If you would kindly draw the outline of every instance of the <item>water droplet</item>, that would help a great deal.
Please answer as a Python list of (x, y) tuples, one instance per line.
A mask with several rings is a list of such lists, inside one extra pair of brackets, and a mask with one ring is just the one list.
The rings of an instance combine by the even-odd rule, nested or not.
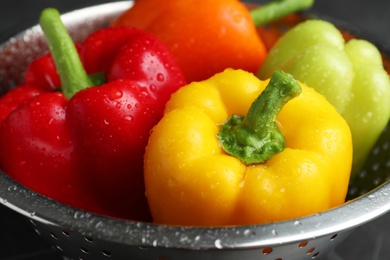
[(144, 227), (144, 223), (140, 222), (137, 222), (136, 225), (137, 228), (143, 228)]
[(300, 226), (301, 224), (301, 222), (299, 221), (295, 221), (294, 224), (294, 226)]
[(255, 231), (250, 229), (246, 229), (243, 233), (245, 237), (255, 236), (256, 232)]
[(104, 228), (105, 224), (101, 221), (100, 221), (95, 224), (95, 228), (97, 229), (101, 228), (100, 229)]
[(156, 92), (157, 88), (155, 85), (150, 85), (150, 89), (152, 92)]
[(165, 81), (165, 77), (162, 73), (158, 73), (157, 75), (157, 79), (160, 83), (161, 82)]
[(75, 212), (74, 214), (74, 218), (77, 219), (82, 218), (83, 214), (82, 212)]
[(18, 189), (16, 185), (12, 185), (8, 187), (8, 191), (16, 191)]
[(216, 239), (214, 243), (215, 247), (218, 249), (222, 249), (223, 248), (222, 243), (223, 242), (219, 239)]
[(233, 19), (236, 23), (240, 23), (242, 21), (243, 17), (241, 14), (238, 14), (234, 15)]
[(177, 183), (176, 179), (172, 177), (168, 178), (168, 184), (167, 182), (168, 186), (169, 187), (174, 187)]
[(225, 35), (227, 30), (226, 29), (225, 25), (224, 27), (223, 25), (220, 29), (220, 30), (219, 34), (221, 35)]
[(109, 99), (111, 100), (115, 100), (121, 98), (123, 96), (123, 92), (119, 90), (116, 89), (114, 90), (110, 93)]
[(103, 121), (105, 125), (109, 125), (109, 123), (108, 119), (104, 119), (104, 121)]
[(74, 214), (74, 218), (77, 219), (82, 219), (90, 217), (90, 215), (91, 214), (80, 211), (76, 211)]
[(367, 123), (371, 122), (373, 115), (374, 114), (370, 111), (369, 111), (365, 114), (367, 115), (364, 115), (362, 119), (363, 123)]
[(123, 117), (124, 120), (128, 122), (129, 122), (133, 121), (133, 117), (129, 115), (125, 115), (127, 116)]
[(271, 232), (272, 235), (276, 236), (278, 234), (276, 230), (273, 229)]

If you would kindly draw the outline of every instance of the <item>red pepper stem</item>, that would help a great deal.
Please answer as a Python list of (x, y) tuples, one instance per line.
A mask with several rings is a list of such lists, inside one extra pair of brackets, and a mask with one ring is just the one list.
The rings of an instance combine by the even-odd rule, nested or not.
[(49, 46), (56, 68), (61, 80), (62, 90), (64, 94), (67, 98), (71, 98), (74, 94), (80, 90), (90, 87), (94, 85), (88, 76), (81, 61), (74, 43), (61, 19), (60, 14), (55, 8), (46, 8), (41, 13), (39, 21)]
[(289, 14), (299, 11), (309, 9), (313, 5), (315, 0), (274, 0), (270, 2), (255, 9), (250, 12), (252, 19), (254, 22), (256, 27), (266, 24), (283, 17)]

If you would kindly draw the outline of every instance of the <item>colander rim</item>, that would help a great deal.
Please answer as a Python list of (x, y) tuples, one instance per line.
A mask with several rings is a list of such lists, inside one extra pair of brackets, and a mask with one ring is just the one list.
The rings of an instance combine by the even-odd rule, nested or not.
[(390, 211), (390, 200), (382, 199), (390, 197), (390, 183), (387, 181), (373, 190), (355, 199), (348, 201), (342, 205), (323, 212), (289, 220), (257, 225), (249, 225), (225, 227), (184, 227), (160, 225), (152, 223), (141, 222), (111, 218), (77, 209), (46, 197), (32, 191), (7, 176), (4, 172), (0, 171), (0, 203), (30, 219), (44, 224), (58, 227), (65, 231), (76, 231), (88, 237), (98, 238), (102, 240), (143, 247), (159, 246), (183, 249), (211, 249), (271, 247), (275, 245), (305, 241), (318, 237), (330, 235), (336, 235), (344, 231), (358, 227)]

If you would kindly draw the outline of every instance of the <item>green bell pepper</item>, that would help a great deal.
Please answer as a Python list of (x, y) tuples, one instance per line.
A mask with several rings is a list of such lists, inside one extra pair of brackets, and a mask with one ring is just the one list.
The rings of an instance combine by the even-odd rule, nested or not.
[(270, 51), (257, 75), (261, 79), (269, 78), (275, 69), (281, 69), (293, 75), (296, 79), (313, 88), (325, 96), (349, 124), (352, 134), (354, 150), (353, 167), (351, 176), (354, 177), (361, 168), (379, 136), (387, 124), (390, 118), (390, 83), (389, 76), (383, 66), (381, 53), (372, 43), (361, 39), (353, 39), (346, 42), (341, 33), (333, 24), (320, 20), (308, 20), (297, 25), (280, 38)]

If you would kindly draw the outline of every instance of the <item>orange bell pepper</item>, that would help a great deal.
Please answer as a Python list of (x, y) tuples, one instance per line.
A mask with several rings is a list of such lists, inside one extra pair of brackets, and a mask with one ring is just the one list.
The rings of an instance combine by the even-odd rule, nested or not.
[(256, 32), (256, 27), (278, 19), (294, 12), (310, 8), (315, 0), (282, 0), (272, 1), (258, 8), (251, 8), (250, 5), (245, 5), (237, 0), (210, 0), (201, 2), (193, 0), (173, 0), (162, 3), (156, 0), (137, 0), (131, 8), (113, 21), (112, 26), (133, 26), (149, 32), (161, 39), (171, 50), (181, 67), (188, 82), (204, 80), (228, 68), (241, 69), (255, 73), (265, 58), (267, 51), (264, 43)]
[(264, 60), (266, 53), (266, 48), (258, 35), (250, 14), (245, 5), (237, 0), (212, 0), (200, 2), (193, 0), (173, 0), (164, 2), (153, 0), (137, 0), (133, 6), (113, 22), (112, 26), (134, 26), (153, 34), (162, 40), (172, 51), (184, 73), (188, 82), (204, 80), (227, 68), (238, 68), (255, 73)]

